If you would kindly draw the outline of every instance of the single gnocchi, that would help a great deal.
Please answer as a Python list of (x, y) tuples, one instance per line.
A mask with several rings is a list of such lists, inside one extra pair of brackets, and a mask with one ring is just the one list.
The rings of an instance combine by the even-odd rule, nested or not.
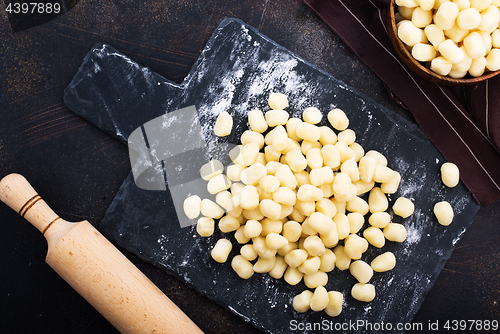
[(224, 169), (224, 168), (221, 162), (215, 159), (213, 159), (207, 163), (202, 166), (200, 170), (200, 174), (203, 180), (208, 181), (212, 178), (222, 173)]
[(201, 215), (211, 218), (217, 219), (222, 217), (224, 213), (224, 210), (218, 205), (209, 199), (203, 199), (201, 200), (200, 209)]
[(248, 114), (248, 120), (251, 131), (252, 130), (258, 133), (262, 133), (266, 131), (268, 129), (268, 125), (265, 118), (263, 112), (257, 109), (253, 109), (255, 110), (251, 110)]
[(418, 43), (422, 42), (422, 30), (414, 25), (412, 21), (407, 20), (400, 23), (398, 27), (397, 33), (399, 38), (407, 45), (412, 47)]
[(327, 290), (322, 286), (318, 286), (315, 290), (312, 297), (311, 296), (310, 305), (311, 309), (316, 312), (324, 310), (328, 305), (329, 301), (329, 298)]
[(216, 120), (216, 122), (214, 126), (214, 131), (215, 135), (221, 137), (228, 136), (231, 132), (233, 124), (233, 120), (231, 115), (226, 111), (222, 111), (218, 116)]
[(402, 218), (406, 218), (413, 214), (414, 210), (414, 206), (413, 202), (409, 199), (404, 197), (399, 197), (395, 202), (392, 208), (394, 213), (397, 215), (401, 216)]
[(286, 124), (287, 121), (289, 116), (287, 112), (283, 110), (270, 110), (265, 113), (265, 119), (268, 125), (268, 126), (273, 127)]
[(352, 262), (349, 269), (351, 274), (361, 283), (368, 283), (371, 278), (372, 278), (373, 274), (373, 270), (371, 266), (365, 262), (361, 260), (357, 260), (357, 261)]
[(241, 255), (236, 255), (232, 260), (231, 262), (231, 266), (234, 270), (241, 278), (246, 279), (250, 278), (254, 273), (253, 266), (251, 262), (246, 259)]
[(454, 215), (453, 209), (450, 203), (446, 201), (442, 201), (435, 204), (433, 210), (434, 214), (441, 225), (446, 226), (450, 225), (453, 221)]
[(201, 199), (200, 197), (196, 195), (192, 195), (184, 200), (183, 206), (184, 212), (189, 219), (193, 219), (197, 218), (200, 214), (201, 210)]
[(200, 217), (197, 222), (196, 228), (197, 232), (200, 236), (207, 237), (213, 235), (215, 228), (215, 222), (212, 218), (206, 217)]
[(455, 164), (450, 162), (447, 162), (442, 165), (440, 169), (442, 182), (448, 187), (452, 188), (456, 186), (458, 184), (460, 177), (459, 169), (458, 168)]
[(231, 241), (227, 239), (223, 238), (219, 239), (214, 247), (211, 252), (211, 255), (214, 260), (219, 263), (223, 263), (227, 261), (228, 256), (232, 249), (232, 245)]
[(292, 304), (294, 309), (298, 312), (303, 313), (309, 310), (312, 297), (313, 297), (313, 292), (309, 290), (304, 290), (303, 292), (293, 298), (293, 302)]
[(351, 294), (354, 299), (365, 302), (369, 302), (373, 300), (374, 299), (376, 294), (375, 287), (375, 286), (369, 283), (356, 283), (351, 290)]
[(329, 122), (333, 128), (340, 131), (344, 130), (348, 127), (349, 123), (349, 120), (346, 115), (344, 111), (338, 108), (335, 108), (330, 111), (327, 116)]
[(322, 121), (322, 117), (323, 117), (321, 112), (318, 108), (314, 107), (309, 107), (304, 110), (302, 115), (304, 122), (306, 122), (312, 124), (317, 124)]
[(288, 107), (288, 99), (286, 95), (282, 93), (280, 93), (274, 92), (270, 94), (268, 99), (268, 103), (272, 110), (273, 109), (278, 110), (282, 110)]
[(401, 242), (405, 241), (407, 236), (407, 232), (405, 226), (401, 224), (397, 223), (390, 223), (383, 229), (383, 233), (387, 240), (395, 242)]
[(344, 254), (350, 258), (351, 259), (357, 260), (361, 258), (362, 254), (368, 249), (368, 241), (365, 239), (361, 237), (356, 234), (351, 234), (345, 239), (344, 246)]
[(374, 272), (383, 272), (391, 270), (395, 267), (396, 263), (396, 259), (394, 254), (391, 252), (386, 252), (382, 254), (373, 259), (370, 265)]

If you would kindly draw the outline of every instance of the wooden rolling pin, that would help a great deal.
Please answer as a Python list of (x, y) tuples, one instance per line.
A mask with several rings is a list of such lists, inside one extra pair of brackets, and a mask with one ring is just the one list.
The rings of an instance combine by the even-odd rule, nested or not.
[(46, 261), (55, 271), (122, 333), (126, 334), (151, 333), (163, 334), (170, 333), (203, 333), (200, 329), (134, 265), (99, 232), (87, 221), (76, 223), (67, 222), (56, 215), (36, 192), (24, 177), (18, 174), (11, 174), (0, 180), (0, 199), (41, 231), (48, 242), (48, 250)]

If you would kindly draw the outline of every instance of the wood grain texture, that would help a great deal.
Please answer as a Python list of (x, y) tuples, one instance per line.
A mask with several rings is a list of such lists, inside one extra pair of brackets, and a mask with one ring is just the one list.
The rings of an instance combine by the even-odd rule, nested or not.
[[(83, 0), (65, 15), (44, 25), (13, 34), (6, 17), (0, 15), (0, 47), (2, 51), (0, 90), (0, 177), (15, 171), (26, 176), (59, 216), (71, 221), (89, 220), (96, 228), (130, 169), (127, 148), (98, 129), (72, 114), (62, 103), (62, 92), (76, 72), (84, 56), (95, 43), (108, 42), (143, 65), (175, 82), (182, 82), (213, 31), (224, 17), (238, 17), (293, 52), (385, 106), (411, 120), (412, 116), (390, 98), (382, 83), (371, 70), (355, 58), (324, 23), (298, 0), (270, 1), (231, 0), (183, 1), (130, 2), (118, 1)], [(2, 253), (0, 283), (0, 332), (17, 333), (116, 333), (115, 329), (44, 263), (45, 241), (42, 235), (6, 206), (0, 206), (0, 223), (3, 229), (0, 239)], [(498, 274), (500, 270), (499, 228), (500, 202), (481, 208), (472, 225), (464, 235), (414, 320), (426, 324), (430, 321), (453, 319), (500, 319), (500, 290)], [(126, 253), (132, 262), (140, 269), (206, 333), (254, 333), (258, 332), (243, 321), (159, 270)]]

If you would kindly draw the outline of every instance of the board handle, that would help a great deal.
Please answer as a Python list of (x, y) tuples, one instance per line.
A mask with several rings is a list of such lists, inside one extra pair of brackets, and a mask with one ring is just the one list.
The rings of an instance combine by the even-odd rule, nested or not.
[(19, 213), (43, 233), (48, 242), (48, 250), (46, 261), (56, 272), (123, 334), (147, 334), (154, 333), (169, 334), (204, 334), (183, 312), (113, 245), (87, 221), (72, 223), (59, 218), (41, 198), (24, 177), (18, 174), (11, 174), (0, 180), (0, 200)]
[(22, 216), (27, 220), (41, 232), (45, 235), (48, 229), (60, 218), (45, 202), (37, 193), (27, 180), (20, 174), (13, 173), (6, 176), (0, 181), (0, 200)]

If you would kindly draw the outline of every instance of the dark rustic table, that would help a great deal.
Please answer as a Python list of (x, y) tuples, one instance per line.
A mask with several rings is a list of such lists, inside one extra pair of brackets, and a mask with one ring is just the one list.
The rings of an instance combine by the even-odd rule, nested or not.
[[(0, 111), (0, 178), (14, 171), (24, 175), (58, 214), (68, 221), (88, 220), (97, 227), (122, 182), (130, 171), (130, 165), (127, 147), (71, 112), (62, 104), (63, 91), (73, 77), (87, 52), (98, 42), (108, 43), (141, 64), (177, 83), (183, 80), (216, 27), (224, 17), (238, 17), (286, 48), (395, 112), (411, 120), (411, 115), (391, 98), (380, 79), (353, 55), (332, 31), (300, 0), (284, 0), (130, 1), (73, 0), (61, 2), (63, 15), (53, 15), (48, 22), (43, 24), (32, 16), (8, 16), (6, 10), (11, 0), (0, 4)], [(44, 262), (46, 243), (42, 234), (5, 205), (0, 204), (0, 333), (116, 333), (115, 329), (75, 292)], [(498, 201), (480, 209), (471, 227), (466, 231), (414, 319), (414, 325), (423, 324), (424, 329), (438, 320), (441, 325), (450, 320), (500, 320), (500, 232), (499, 223), (500, 205)], [(125, 252), (128, 257), (206, 333), (253, 333), (258, 331), (242, 320), (158, 269)]]

